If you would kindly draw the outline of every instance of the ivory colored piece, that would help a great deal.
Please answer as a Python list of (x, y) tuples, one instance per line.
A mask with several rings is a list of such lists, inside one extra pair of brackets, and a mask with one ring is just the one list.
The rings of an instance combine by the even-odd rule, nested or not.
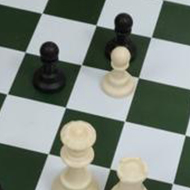
[(103, 91), (108, 95), (117, 98), (121, 98), (127, 96), (133, 92), (135, 84), (134, 82), (134, 78), (125, 70), (129, 67), (130, 58), (131, 60), (131, 55), (129, 51), (126, 47), (122, 46), (118, 46), (112, 51), (111, 56), (111, 65), (113, 69), (112, 71), (105, 75), (102, 81), (102, 84), (101, 84)]
[(83, 121), (71, 121), (62, 128), (61, 133), (61, 140), (64, 145), (61, 150), (61, 157), (68, 167), (62, 172), (60, 176), (57, 177), (52, 186), (52, 190), (98, 190), (98, 186), (96, 182), (93, 178), (91, 174), (87, 169), (87, 166), (93, 161), (94, 157), (94, 151), (92, 147), (96, 140), (96, 132), (94, 128), (88, 123)]
[(114, 190), (147, 190), (143, 184), (144, 180), (146, 179), (148, 174), (148, 170), (146, 164), (139, 158), (124, 158), (120, 160), (119, 167), (117, 171), (117, 174), (120, 180), (118, 184), (117, 184), (111, 189)]

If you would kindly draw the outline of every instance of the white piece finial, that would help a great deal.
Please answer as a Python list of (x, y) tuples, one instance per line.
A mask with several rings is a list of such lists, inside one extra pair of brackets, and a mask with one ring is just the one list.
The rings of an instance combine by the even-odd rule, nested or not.
[(142, 182), (146, 179), (148, 174), (148, 170), (146, 164), (140, 159), (142, 158), (125, 158), (121, 159), (118, 170), (118, 176), (122, 182), (133, 183), (137, 183)]
[(114, 190), (132, 190), (130, 189), (137, 190), (146, 190), (145, 186), (143, 184), (144, 180), (147, 178), (148, 172), (147, 165), (143, 162), (141, 158), (124, 158), (120, 160), (119, 166), (117, 172), (117, 174), (120, 180), (118, 184), (117, 184), (111, 189)]
[(69, 148), (77, 151), (84, 150), (90, 147), (95, 143), (96, 139), (96, 132), (93, 127), (89, 123), (82, 121), (72, 121), (65, 125), (61, 131), (61, 139), (64, 145), (65, 144)]

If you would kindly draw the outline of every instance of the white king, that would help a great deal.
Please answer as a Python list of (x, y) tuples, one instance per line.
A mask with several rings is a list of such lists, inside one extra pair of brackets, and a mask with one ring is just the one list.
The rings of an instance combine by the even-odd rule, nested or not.
[(61, 157), (68, 167), (67, 168), (55, 181), (53, 184), (53, 190), (98, 190), (98, 187), (90, 172), (87, 170), (87, 166), (93, 161), (94, 157), (94, 151), (92, 147), (96, 140), (96, 132), (94, 128), (88, 123), (83, 121), (71, 121), (62, 128), (61, 133), (61, 140), (64, 145), (61, 150)]

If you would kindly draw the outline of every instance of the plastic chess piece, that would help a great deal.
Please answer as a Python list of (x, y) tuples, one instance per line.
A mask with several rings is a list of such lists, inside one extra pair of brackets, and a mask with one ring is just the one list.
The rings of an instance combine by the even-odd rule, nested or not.
[(113, 69), (112, 71), (105, 75), (102, 81), (102, 84), (101, 84), (103, 91), (108, 95), (117, 98), (121, 98), (129, 95), (134, 90), (135, 82), (134, 84), (134, 79), (126, 70), (129, 66), (129, 62), (131, 57), (130, 53), (128, 49), (122, 46), (118, 46), (112, 51), (111, 56), (111, 65)]
[(111, 189), (114, 190), (147, 190), (143, 184), (144, 180), (146, 179), (148, 174), (148, 170), (146, 164), (139, 158), (122, 158), (119, 164), (119, 169), (118, 167), (117, 173), (119, 180), (120, 180), (118, 184), (117, 184)]
[(128, 14), (126, 13), (122, 13), (118, 15), (117, 15), (115, 19), (115, 29), (116, 37), (107, 43), (105, 49), (105, 54), (108, 59), (110, 59), (110, 57), (112, 50), (116, 48), (118, 46), (124, 46), (130, 51), (131, 55), (131, 60), (133, 60), (135, 58), (136, 54), (136, 47), (132, 41), (131, 41), (130, 37), (132, 29), (133, 23), (132, 17)]
[(40, 51), (41, 56), (41, 60), (43, 64), (41, 68), (40, 68), (34, 73), (33, 82), (34, 87), (35, 87), (39, 90), (45, 92), (52, 92), (50, 93), (56, 92), (60, 90), (65, 86), (66, 82), (66, 80), (63, 71), (59, 68), (57, 66), (59, 50), (58, 46), (55, 43), (51, 42), (46, 42), (41, 46)]
[(88, 123), (83, 121), (71, 121), (62, 128), (61, 133), (61, 140), (64, 145), (61, 150), (61, 157), (68, 167), (57, 177), (52, 186), (52, 190), (98, 190), (98, 186), (96, 182), (93, 178), (91, 174), (87, 169), (87, 166), (93, 161), (94, 157), (94, 151), (92, 147), (96, 140), (96, 132), (92, 126)]

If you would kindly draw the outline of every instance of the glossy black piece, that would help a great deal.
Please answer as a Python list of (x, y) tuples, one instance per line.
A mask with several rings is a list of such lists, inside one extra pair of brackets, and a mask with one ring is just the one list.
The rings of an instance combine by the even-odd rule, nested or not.
[(126, 13), (122, 13), (118, 15), (117, 16), (115, 19), (115, 29), (116, 37), (108, 42), (106, 45), (105, 49), (105, 53), (106, 57), (110, 60), (110, 55), (113, 49), (117, 47), (118, 46), (124, 46), (130, 51), (131, 55), (131, 59), (134, 59), (136, 55), (136, 47), (132, 41), (131, 41), (130, 37), (132, 29), (133, 23), (133, 21), (130, 15)]
[(41, 68), (40, 68), (34, 73), (33, 82), (34, 87), (41, 91), (46, 92), (52, 93), (60, 90), (64, 87), (66, 83), (66, 79), (62, 70), (59, 68), (57, 66), (59, 50), (58, 46), (53, 42), (46, 42), (41, 46), (40, 51), (41, 56), (41, 60), (43, 64)]

